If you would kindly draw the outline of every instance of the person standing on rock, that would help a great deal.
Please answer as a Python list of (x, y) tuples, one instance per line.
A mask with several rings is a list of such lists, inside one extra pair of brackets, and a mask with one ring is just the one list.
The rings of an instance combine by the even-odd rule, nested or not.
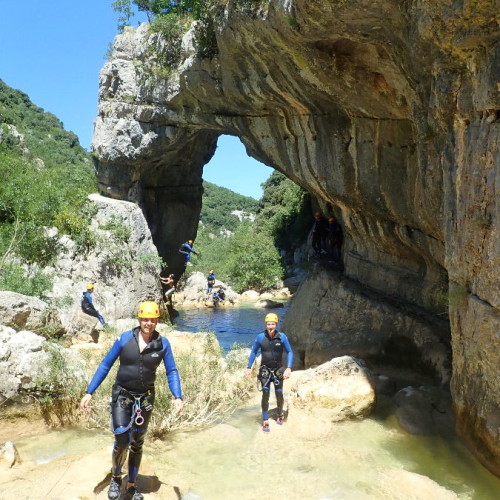
[(188, 241), (182, 244), (179, 249), (179, 252), (185, 255), (185, 266), (192, 266), (191, 262), (190, 261), (191, 257), (191, 253), (198, 255), (198, 254), (193, 248), (194, 244), (194, 240), (188, 240)]
[(215, 277), (214, 270), (210, 270), (208, 275), (207, 276), (207, 294), (211, 294), (214, 286), (215, 284)]
[(319, 256), (323, 253), (326, 253), (326, 239), (328, 231), (328, 222), (326, 218), (319, 212), (315, 212), (314, 217), (314, 221), (312, 229), (312, 247), (314, 251), (315, 256)]
[(81, 302), (81, 307), (83, 312), (89, 315), (97, 318), (103, 327), (107, 327), (108, 325), (103, 318), (96, 309), (93, 303), (92, 296), (94, 289), (94, 284), (90, 283), (86, 286), (86, 290), (83, 294)]
[(128, 451), (128, 480), (125, 499), (130, 500), (143, 500), (143, 495), (136, 489), (136, 481), (142, 456), (142, 448), (153, 408), (155, 397), (154, 383), (158, 366), (163, 361), (170, 390), (174, 398), (174, 409), (177, 414), (181, 413), (183, 406), (181, 382), (169, 341), (155, 330), (160, 314), (158, 303), (146, 301), (139, 304), (138, 312), (139, 326), (120, 335), (98, 367), (80, 403), (81, 410), (87, 410), (93, 394), (104, 380), (115, 362), (119, 357), (120, 363), (112, 391), (110, 407), (113, 431), (115, 439), (112, 455), (111, 483), (108, 492), (108, 499), (115, 500), (120, 497), (122, 478), (122, 470)]
[[(281, 426), (284, 422), (284, 417), (283, 410), (284, 406), (283, 385), (284, 379), (290, 378), (293, 361), (293, 352), (287, 337), (284, 333), (277, 331), (277, 327), (279, 319), (275, 313), (270, 313), (265, 316), (266, 330), (258, 335), (250, 353), (245, 376), (250, 377), (252, 370), (252, 366), (260, 350), (262, 356), (258, 379), (262, 385), (262, 398), (261, 403), (263, 423), (261, 428), (265, 432), (270, 432), (269, 419), (269, 402), (271, 386), (274, 385), (277, 404), (277, 412), (276, 423)], [(287, 355), (286, 360), (286, 369), (283, 368), (283, 355), (286, 350)]]

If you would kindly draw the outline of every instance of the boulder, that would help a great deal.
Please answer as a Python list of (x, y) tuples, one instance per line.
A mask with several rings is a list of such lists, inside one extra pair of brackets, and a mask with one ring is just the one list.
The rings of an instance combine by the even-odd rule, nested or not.
[[(190, 306), (201, 307), (212, 306), (211, 296), (207, 292), (207, 283), (206, 276), (200, 272), (194, 272), (189, 275), (181, 291), (175, 293), (175, 302), (184, 306)], [(224, 288), (226, 296), (225, 305), (231, 305), (236, 304), (239, 300), (239, 295), (226, 284), (220, 280), (216, 280), (216, 287), (222, 286)]]
[(46, 389), (54, 383), (54, 376), (65, 375), (54, 371), (54, 360), (58, 365), (61, 358), (65, 361), (68, 368), (67, 373), (74, 377), (86, 380), (81, 365), (80, 358), (76, 352), (64, 348), (54, 343), (48, 342), (45, 338), (30, 331), (16, 331), (8, 327), (0, 326), (0, 404), (6, 400), (17, 401), (22, 401), (24, 396), (31, 393)]
[(270, 299), (260, 299), (255, 303), (255, 307), (258, 308), (280, 308), (284, 307), (284, 304), (280, 302), (274, 301)]
[(253, 290), (249, 290), (242, 293), (241, 296), (242, 299), (254, 300), (258, 300), (258, 299), (260, 296), (259, 292)]
[(375, 403), (375, 393), (370, 374), (363, 362), (348, 356), (332, 359), (332, 360), (317, 367), (303, 371), (296, 379), (291, 389), (292, 403), (302, 407), (311, 406), (323, 408), (329, 410), (330, 417), (334, 422), (354, 417), (363, 417), (369, 414)]
[(61, 333), (63, 329), (58, 313), (45, 302), (39, 298), (23, 295), (15, 292), (7, 291), (0, 291), (0, 324), (13, 327), (17, 330), (27, 329), (32, 330), (37, 330), (50, 324), (54, 329), (54, 333)]
[(5, 441), (4, 445), (0, 446), (0, 464), (6, 468), (11, 468), (15, 465), (21, 464), (21, 459), (18, 451), (15, 445), (12, 441)]

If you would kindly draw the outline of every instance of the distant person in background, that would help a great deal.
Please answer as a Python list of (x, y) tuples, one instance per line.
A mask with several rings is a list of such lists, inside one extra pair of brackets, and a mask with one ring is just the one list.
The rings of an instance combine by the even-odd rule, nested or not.
[(343, 239), (342, 229), (335, 217), (330, 217), (328, 220), (328, 232), (327, 239), (329, 255), (332, 261), (337, 265), (341, 263), (341, 247)]
[[(265, 316), (265, 322), (266, 328), (263, 333), (258, 334), (250, 354), (245, 375), (249, 377), (252, 371), (252, 366), (260, 350), (261, 353), (261, 365), (259, 370), (258, 379), (262, 385), (262, 398), (261, 402), (263, 423), (261, 428), (265, 432), (270, 432), (269, 421), (269, 402), (271, 387), (274, 385), (277, 403), (277, 412), (276, 423), (283, 426), (284, 420), (284, 415), (283, 410), (284, 406), (283, 385), (284, 379), (288, 379), (291, 374), (291, 369), (293, 362), (293, 352), (287, 337), (284, 333), (276, 331), (279, 319), (275, 313), (270, 313)], [(283, 355), (286, 350), (287, 355), (286, 364), (286, 369), (283, 368)]]
[(166, 289), (165, 294), (164, 292), (165, 301), (170, 303), (171, 306), (172, 304), (172, 300), (173, 294), (175, 291), (175, 278), (174, 274), (169, 274), (166, 278), (160, 276), (160, 280), (163, 285), (165, 285)]
[(191, 261), (190, 263), (191, 257), (191, 253), (198, 255), (198, 254), (193, 248), (194, 244), (194, 240), (188, 240), (188, 241), (184, 243), (180, 246), (179, 251), (180, 253), (185, 255), (185, 266), (192, 266)]
[(312, 247), (316, 256), (318, 256), (322, 253), (326, 253), (326, 241), (328, 230), (328, 222), (326, 218), (319, 212), (315, 212), (314, 217), (314, 221), (312, 231)]
[(215, 283), (215, 277), (214, 270), (210, 270), (208, 275), (207, 278), (207, 292), (208, 294), (212, 293), (213, 288)]
[(89, 283), (86, 287), (86, 291), (83, 294), (81, 302), (81, 307), (83, 312), (93, 317), (97, 318), (103, 327), (107, 327), (108, 325), (103, 318), (96, 309), (93, 303), (92, 296), (94, 289), (94, 284)]
[(219, 286), (218, 294), (221, 301), (224, 302), (226, 297), (225, 294), (225, 290), (223, 286)]

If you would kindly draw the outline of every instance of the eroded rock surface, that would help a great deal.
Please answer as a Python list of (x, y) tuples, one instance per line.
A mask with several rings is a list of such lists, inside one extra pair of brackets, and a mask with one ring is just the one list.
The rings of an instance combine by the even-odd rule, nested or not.
[(498, 11), (493, 2), (485, 0), (451, 3), (352, 0), (352, 2), (273, 1), (242, 12), (230, 1), (217, 20), (217, 57), (202, 59), (188, 34), (184, 39), (181, 63), (164, 78), (149, 59), (151, 44), (162, 50), (161, 40), (148, 34), (146, 24), (117, 38), (110, 61), (105, 64), (100, 77), (100, 101), (93, 143), (98, 165), (101, 191), (109, 196), (140, 202), (159, 250), (174, 270), (182, 267), (177, 245), (195, 234), (201, 203), (201, 171), (213, 154), (219, 134), (239, 135), (251, 156), (279, 170), (310, 192), (319, 202), (325, 213), (337, 216), (345, 232), (344, 258), (345, 276), (361, 286), (357, 290), (343, 288), (341, 300), (357, 303), (363, 286), (391, 307), (368, 308), (370, 335), (379, 340), (396, 312), (406, 332), (416, 310), (432, 324), (449, 315), (449, 334), (444, 336), (440, 325), (430, 334), (452, 346), (454, 362), (451, 385), (460, 433), (488, 467), (500, 475), (498, 353), (491, 347), (498, 343), (499, 273), (499, 240), (495, 182), (498, 176), (500, 124), (500, 53)]

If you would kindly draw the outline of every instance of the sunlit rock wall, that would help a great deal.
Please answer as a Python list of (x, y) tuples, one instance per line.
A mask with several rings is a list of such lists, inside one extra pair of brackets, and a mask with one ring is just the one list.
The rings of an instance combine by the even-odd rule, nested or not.
[[(366, 0), (312, 2), (284, 1), (257, 2), (258, 8), (239, 12), (230, 0), (217, 14), (217, 57), (198, 58), (192, 30), (183, 39), (181, 64), (167, 72), (151, 56), (150, 46), (168, 52), (168, 46), (143, 26), (119, 36), (100, 76), (100, 100), (93, 142), (102, 194), (139, 202), (146, 215), (157, 247), (174, 271), (180, 269), (178, 244), (195, 234), (200, 205), (202, 168), (213, 154), (219, 134), (238, 134), (252, 156), (281, 171), (310, 192), (328, 214), (338, 215), (347, 237), (344, 248), (345, 280), (351, 280), (357, 287), (343, 287), (337, 298), (347, 304), (364, 290), (369, 291), (365, 313), (384, 320), (365, 320), (379, 339), (397, 307), (406, 338), (418, 348), (417, 334), (410, 319), (415, 316), (434, 324), (434, 337), (453, 349), (452, 389), (459, 430), (471, 447), (490, 469), (500, 475), (500, 380), (498, 370), (499, 245), (496, 181), (498, 175), (500, 114), (500, 30), (494, 1), (479, 0), (458, 2)], [(340, 333), (335, 325), (359, 312), (340, 307), (338, 315), (323, 336), (331, 335), (333, 346)], [(317, 312), (312, 306), (300, 320), (309, 325)], [(289, 324), (290, 338), (298, 340), (299, 328)], [(307, 355), (319, 360), (319, 351), (310, 351)]]

